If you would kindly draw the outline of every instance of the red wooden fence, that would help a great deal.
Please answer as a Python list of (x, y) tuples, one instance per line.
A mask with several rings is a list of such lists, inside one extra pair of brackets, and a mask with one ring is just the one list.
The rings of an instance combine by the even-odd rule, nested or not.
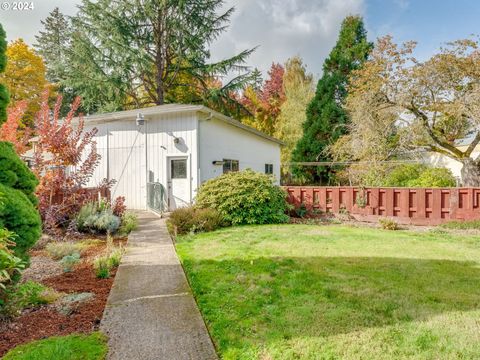
[(379, 217), (388, 217), (395, 218), (396, 222), (420, 225), (435, 225), (450, 220), (467, 220), (480, 219), (480, 188), (374, 188), (340, 187), (290, 186), (283, 187), (288, 193), (288, 201), (297, 208), (303, 203), (310, 211), (315, 209), (327, 213), (337, 213), (341, 211), (347, 211), (357, 219), (367, 221), (377, 221)]

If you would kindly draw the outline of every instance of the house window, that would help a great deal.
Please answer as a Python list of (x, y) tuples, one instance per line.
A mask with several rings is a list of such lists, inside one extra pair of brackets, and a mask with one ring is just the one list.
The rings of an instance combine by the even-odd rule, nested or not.
[(265, 174), (273, 174), (273, 164), (265, 164)]
[(223, 173), (234, 172), (235, 172), (239, 171), (239, 162), (238, 160), (224, 159), (223, 160)]
[(185, 159), (179, 159), (173, 160), (172, 158), (171, 163), (171, 178), (174, 179), (186, 179), (187, 177), (187, 160)]

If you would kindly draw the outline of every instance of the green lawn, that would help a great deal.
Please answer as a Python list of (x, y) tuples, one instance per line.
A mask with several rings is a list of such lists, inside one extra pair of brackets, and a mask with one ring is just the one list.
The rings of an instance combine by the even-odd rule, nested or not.
[(12, 350), (5, 355), (4, 360), (104, 360), (108, 351), (105, 336), (98, 332), (87, 335), (73, 335), (54, 337), (21, 345)]
[(300, 225), (274, 225), (237, 227), (177, 239), (177, 247), (202, 313), (220, 354), (225, 359), (480, 359), (480, 236), (464, 236), (438, 232), (389, 231), (336, 225), (324, 226)]

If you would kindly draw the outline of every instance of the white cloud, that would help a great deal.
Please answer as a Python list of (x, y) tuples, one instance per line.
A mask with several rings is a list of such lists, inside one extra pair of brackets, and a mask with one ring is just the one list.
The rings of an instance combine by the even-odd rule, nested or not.
[[(34, 8), (33, 10), (14, 11), (15, 10), (0, 10), (0, 22), (6, 31), (8, 40), (13, 40), (19, 38), (23, 38), (27, 43), (32, 44), (35, 42), (35, 36), (42, 27), (40, 21), (46, 18), (51, 11), (56, 7), (59, 7), (60, 11), (67, 15), (73, 15), (76, 11), (76, 7), (80, 2), (80, 0), (26, 0), (28, 3), (33, 2)], [(13, 0), (2, 0), (8, 2), (13, 3)]]
[(248, 48), (259, 47), (251, 57), (248, 64), (259, 68), (266, 73), (272, 62), (283, 62), (292, 56), (299, 55), (303, 57), (309, 69), (317, 75), (320, 74), (323, 61), (334, 45), (337, 38), (341, 22), (345, 16), (352, 14), (363, 14), (365, 10), (364, 0), (265, 0), (261, 1), (249, 0), (237, 1), (229, 0), (226, 5), (235, 6), (236, 10), (232, 18), (230, 28), (212, 47), (212, 56), (214, 60), (229, 56)]
[[(320, 74), (323, 61), (334, 45), (337, 38), (340, 25), (344, 17), (351, 14), (364, 14), (365, 10), (364, 0), (226, 0), (225, 8), (233, 6), (237, 9), (232, 15), (230, 27), (212, 46), (211, 51), (213, 60), (229, 57), (243, 50), (260, 46), (249, 59), (248, 65), (257, 67), (264, 72), (268, 70), (272, 62), (283, 62), (292, 56), (299, 55), (304, 59), (310, 71), (317, 75)], [(31, 44), (35, 41), (34, 35), (41, 29), (40, 20), (45, 18), (57, 5), (63, 13), (70, 15), (75, 14), (76, 6), (81, 0), (33, 0), (35, 5), (35, 10), (19, 12), (7, 11), (0, 11), (0, 21), (3, 25), (10, 40), (21, 37)]]

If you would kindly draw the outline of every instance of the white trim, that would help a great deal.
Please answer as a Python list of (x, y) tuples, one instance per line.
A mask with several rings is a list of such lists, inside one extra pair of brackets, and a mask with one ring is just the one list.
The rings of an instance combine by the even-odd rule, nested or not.
[(171, 159), (187, 159), (187, 169), (188, 191), (188, 200), (189, 204), (192, 204), (192, 173), (191, 169), (192, 165), (192, 158), (191, 153), (180, 154), (176, 153), (168, 153), (165, 155), (166, 163), (166, 171), (167, 199), (167, 206), (169, 211), (171, 210), (169, 202), (170, 198), (171, 180)]
[[(145, 117), (146, 122), (153, 116), (162, 114), (199, 112), (207, 115), (207, 119), (201, 119), (201, 121), (208, 121), (213, 117), (226, 123), (278, 144), (283, 145), (285, 144), (283, 142), (275, 138), (244, 124), (239, 121), (212, 110), (202, 105), (166, 104), (168, 105), (160, 105), (152, 107), (130, 110), (108, 113), (84, 116), (85, 124), (90, 124), (100, 122), (110, 122), (130, 118), (134, 122), (138, 113), (142, 113)], [(78, 122), (78, 117), (73, 120)]]

